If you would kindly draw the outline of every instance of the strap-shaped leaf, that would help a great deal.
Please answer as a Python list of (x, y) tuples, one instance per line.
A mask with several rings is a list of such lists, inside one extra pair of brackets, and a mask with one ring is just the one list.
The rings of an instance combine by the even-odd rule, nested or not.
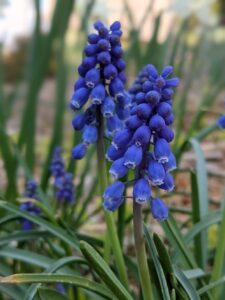
[[(203, 217), (201, 221), (197, 223), (188, 231), (183, 240), (186, 245), (190, 244), (195, 236), (203, 230), (214, 224), (221, 222), (222, 218), (222, 212), (220, 211), (215, 211), (217, 212), (212, 212), (207, 215), (204, 217)], [(174, 250), (173, 257), (177, 259), (181, 253), (179, 248), (178, 245), (175, 245)]]
[(184, 275), (189, 279), (193, 279), (203, 277), (207, 275), (202, 269), (198, 268), (196, 269), (187, 270), (183, 271)]
[(92, 268), (93, 268), (100, 277), (102, 280), (114, 294), (116, 296), (120, 299), (124, 299), (131, 300), (132, 298), (131, 296), (118, 279), (104, 260), (92, 246), (87, 243), (81, 240), (80, 245), (80, 249)]
[(155, 232), (153, 235), (153, 239), (156, 247), (159, 254), (160, 260), (162, 262), (163, 266), (168, 273), (173, 273), (173, 269), (171, 260), (167, 251), (167, 250), (159, 237)]
[(176, 277), (180, 284), (187, 294), (189, 298), (189, 299), (194, 300), (200, 300), (200, 298), (195, 289), (192, 285), (191, 283), (184, 274), (184, 273), (175, 266), (173, 266)]
[[(193, 218), (193, 222), (196, 223), (200, 221), (204, 216), (208, 214), (208, 189), (207, 174), (205, 161), (203, 152), (198, 141), (193, 137), (190, 142), (195, 152), (196, 158), (196, 174), (192, 173), (191, 172), (192, 195)], [(196, 259), (198, 263), (201, 268), (206, 268), (207, 250), (207, 234), (203, 231), (197, 235), (195, 239), (195, 253)]]
[[(72, 257), (67, 257), (60, 259), (52, 264), (49, 268), (48, 267), (44, 273), (53, 273), (60, 269), (67, 264), (74, 262), (84, 262), (81, 258), (70, 256)], [(41, 284), (39, 283), (40, 284), (35, 284), (31, 285), (29, 289), (27, 291), (25, 295), (24, 300), (33, 300), (36, 293), (39, 288), (40, 288)], [(62, 269), (61, 271), (63, 271)], [(67, 272), (68, 274), (68, 271)]]
[(1, 295), (4, 294), (8, 296), (12, 299), (15, 300), (19, 300), (23, 299), (24, 295), (22, 291), (20, 290), (15, 286), (15, 287), (8, 284), (4, 284), (6, 285), (0, 285), (0, 291)]
[(16, 206), (7, 202), (3, 201), (0, 201), (0, 207), (6, 210), (16, 214), (19, 216), (29, 220), (36, 224), (41, 226), (58, 238), (77, 250), (79, 250), (78, 244), (78, 240), (74, 237), (71, 236), (67, 234), (68, 233), (58, 226), (54, 225), (40, 217), (31, 214), (25, 211), (21, 210)]
[[(8, 184), (7, 188), (6, 195), (10, 199), (14, 198), (15, 197), (17, 192), (16, 181), (15, 166), (16, 160), (15, 155), (12, 150), (11, 147), (9, 138), (4, 128), (1, 123), (0, 126), (0, 152), (2, 156), (4, 163), (4, 167), (6, 172)], [(2, 123), (2, 118), (1, 121)]]
[[(192, 253), (190, 253), (186, 247), (186, 246), (183, 240), (183, 237), (177, 227), (176, 223), (171, 215), (170, 215), (167, 221), (163, 222), (161, 222), (161, 224), (166, 233), (169, 237), (169, 241), (170, 241), (172, 246), (176, 246), (185, 259), (190, 268), (195, 268), (198, 266), (197, 265), (193, 257)], [(172, 261), (175, 262), (177, 258), (176, 256), (172, 255)]]
[(14, 214), (7, 214), (7, 215), (1, 218), (0, 220), (0, 224), (1, 226), (5, 224), (13, 221), (17, 219), (18, 217)]
[(6, 245), (13, 241), (19, 241), (36, 240), (39, 238), (47, 238), (52, 235), (51, 234), (51, 233), (41, 230), (31, 230), (29, 231), (21, 231), (14, 233), (8, 233), (1, 237), (0, 238), (0, 246)]
[(54, 263), (54, 260), (43, 255), (37, 254), (30, 251), (19, 249), (4, 247), (4, 248), (0, 250), (0, 257), (12, 258), (16, 260), (25, 262), (32, 265), (41, 267), (45, 269), (47, 267)]
[(175, 289), (172, 289), (170, 296), (170, 299), (172, 300), (176, 300), (176, 293)]
[(157, 251), (153, 241), (151, 237), (145, 224), (144, 225), (144, 232), (147, 242), (149, 253), (149, 254), (152, 259), (154, 266), (155, 270), (157, 274), (162, 293), (163, 299), (168, 300), (170, 300), (170, 295), (165, 275), (163, 269), (159, 260), (158, 257)]
[[(17, 300), (19, 300), (24, 299), (25, 289), (25, 287), (23, 286), (13, 286), (9, 284), (0, 285), (0, 295), (6, 295), (10, 297), (10, 299)], [(12, 268), (6, 263), (2, 260), (0, 260), (0, 276), (7, 276), (13, 273)]]
[[(28, 264), (40, 267), (45, 269), (47, 268), (51, 268), (56, 264), (57, 266), (57, 261), (54, 261), (54, 260), (43, 255), (38, 254), (30, 251), (19, 249), (12, 248), (8, 248), (4, 247), (6, 248), (0, 250), (0, 257), (12, 258), (13, 259), (24, 262)], [(84, 264), (85, 262), (81, 257), (73, 256), (73, 260), (77, 262), (78, 263), (80, 263)], [(68, 269), (64, 270), (65, 271), (74, 273), (74, 272), (71, 268), (70, 270), (66, 267), (64, 267)], [(63, 258), (67, 260), (67, 257)], [(61, 260), (59, 260), (59, 263), (61, 263)]]
[(198, 290), (198, 294), (201, 295), (218, 286), (225, 283), (225, 276), (223, 276), (223, 277), (216, 281), (209, 283), (211, 284), (206, 285), (200, 289)]
[(113, 295), (110, 290), (101, 284), (92, 281), (86, 278), (79, 276), (75, 275), (61, 274), (15, 274), (10, 276), (4, 277), (0, 277), (0, 282), (1, 284), (6, 283), (18, 284), (31, 283), (61, 283), (70, 284), (89, 290), (109, 299), (113, 299)]
[(38, 294), (41, 300), (53, 300), (51, 299), (58, 300), (69, 300), (69, 298), (68, 298), (63, 294), (56, 291), (52, 289), (46, 288), (39, 288), (38, 290)]
[(172, 264), (172, 262), (166, 248), (161, 240), (158, 235), (154, 233), (153, 238), (154, 242), (158, 252), (160, 261), (164, 270), (167, 272), (170, 278), (171, 284), (174, 288), (177, 286), (177, 281), (174, 272)]

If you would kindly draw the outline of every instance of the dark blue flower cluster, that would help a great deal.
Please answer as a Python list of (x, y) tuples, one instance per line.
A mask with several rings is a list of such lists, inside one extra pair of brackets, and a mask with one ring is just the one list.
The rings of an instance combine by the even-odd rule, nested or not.
[[(217, 121), (218, 126), (223, 129), (225, 129), (225, 115), (223, 115), (219, 117)], [(224, 100), (224, 106), (225, 104), (225, 98)]]
[(56, 178), (63, 176), (65, 172), (65, 165), (62, 156), (62, 150), (60, 146), (56, 146), (54, 150), (53, 156), (50, 165), (49, 170), (52, 176), (54, 176)]
[[(28, 180), (26, 184), (25, 191), (23, 195), (24, 197), (33, 199), (38, 200), (39, 200), (38, 194), (37, 191), (37, 183), (33, 180)], [(31, 214), (35, 215), (39, 215), (41, 212), (40, 208), (35, 205), (34, 203), (30, 202), (26, 202), (21, 204), (20, 205), (20, 209), (21, 209), (30, 213)], [(29, 220), (23, 219), (21, 222), (23, 231), (24, 230), (31, 230), (33, 225), (33, 223)]]
[(223, 115), (219, 117), (217, 121), (217, 125), (218, 124), (220, 128), (225, 129), (225, 115)]
[(56, 181), (55, 180), (56, 192), (56, 197), (58, 201), (72, 203), (75, 201), (75, 187), (73, 181), (73, 175), (70, 173), (65, 173), (62, 177), (58, 177)]
[(67, 293), (66, 292), (66, 290), (63, 284), (59, 283), (58, 282), (55, 286), (55, 289), (59, 292), (63, 294)]
[(63, 202), (63, 201), (67, 202), (72, 203), (75, 201), (75, 187), (73, 181), (73, 175), (70, 173), (66, 172), (65, 167), (65, 165), (62, 156), (62, 151), (61, 147), (57, 146), (54, 151), (52, 160), (50, 166), (50, 170), (51, 174), (54, 178), (54, 184), (56, 188), (56, 194), (55, 192), (56, 198), (57, 200)]
[(82, 143), (76, 146), (72, 150), (72, 157), (79, 160), (85, 156), (88, 146), (95, 143), (98, 137), (99, 114), (105, 118), (106, 128), (106, 134), (109, 136), (114, 136), (116, 132), (122, 129), (124, 125), (123, 121), (127, 119), (130, 113), (131, 98), (124, 88), (126, 77), (124, 72), (126, 65), (122, 57), (123, 53), (120, 39), (122, 34), (120, 22), (116, 21), (107, 29), (102, 22), (98, 21), (93, 25), (98, 33), (93, 33), (88, 36), (88, 43), (84, 49), (84, 57), (81, 64), (78, 68), (79, 78), (74, 85), (74, 92), (70, 101), (71, 110), (78, 111), (85, 105), (85, 111), (80, 113), (76, 114), (72, 121), (73, 128), (76, 130), (82, 130)]
[[(170, 66), (165, 66), (160, 76), (153, 65), (147, 65), (140, 73), (130, 89), (130, 93), (132, 97), (132, 103), (131, 114), (126, 123), (126, 127), (113, 137), (111, 145), (108, 149), (106, 154), (106, 158), (113, 162), (109, 171), (113, 178), (117, 180), (126, 175), (130, 169), (135, 170), (135, 183), (133, 189), (133, 197), (135, 202), (142, 204), (151, 198), (151, 210), (154, 218), (161, 220), (167, 219), (168, 214), (168, 207), (158, 198), (152, 198), (150, 182), (154, 186), (167, 191), (171, 191), (174, 187), (173, 178), (170, 173), (176, 166), (176, 161), (169, 144), (174, 139), (174, 133), (170, 126), (173, 123), (174, 117), (172, 110), (172, 102), (173, 88), (177, 87), (179, 83), (179, 78), (168, 78), (172, 73), (174, 69)], [(124, 183), (120, 181), (116, 181), (106, 189), (103, 196), (104, 200), (104, 206), (107, 210), (114, 211), (123, 202)]]

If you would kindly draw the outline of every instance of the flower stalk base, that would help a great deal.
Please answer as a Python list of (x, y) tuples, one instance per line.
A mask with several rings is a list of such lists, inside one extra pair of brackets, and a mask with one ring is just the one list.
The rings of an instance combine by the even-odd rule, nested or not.
[(143, 232), (142, 219), (142, 206), (134, 201), (133, 204), (133, 223), (134, 237), (136, 253), (139, 274), (141, 286), (143, 297), (144, 300), (153, 300), (150, 275), (149, 273), (147, 257), (145, 248), (145, 244)]

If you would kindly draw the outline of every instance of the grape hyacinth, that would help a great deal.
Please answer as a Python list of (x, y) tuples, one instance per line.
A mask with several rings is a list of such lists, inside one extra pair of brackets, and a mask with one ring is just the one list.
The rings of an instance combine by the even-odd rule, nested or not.
[(73, 181), (73, 175), (70, 173), (66, 172), (65, 167), (65, 165), (62, 156), (62, 151), (61, 147), (57, 146), (54, 151), (52, 160), (49, 168), (52, 176), (54, 177), (54, 184), (56, 188), (55, 196), (58, 201), (63, 202), (73, 203), (75, 200), (75, 187)]
[[(37, 191), (37, 183), (33, 180), (29, 180), (26, 184), (25, 191), (23, 195), (25, 198), (29, 198), (37, 200), (40, 200)], [(30, 213), (31, 214), (36, 215), (40, 215), (41, 211), (39, 207), (37, 207), (34, 203), (30, 202), (20, 203), (20, 209), (21, 209)], [(30, 220), (22, 219), (21, 223), (22, 225), (22, 229), (26, 231), (29, 230), (31, 230), (33, 226), (33, 224)]]
[(223, 115), (219, 117), (217, 121), (217, 125), (218, 124), (220, 128), (225, 129), (225, 115)]
[[(220, 116), (217, 120), (217, 124), (221, 129), (225, 129), (225, 115)], [(225, 105), (225, 98), (224, 100), (224, 107)]]
[(54, 150), (53, 156), (51, 162), (49, 169), (52, 176), (56, 177), (54, 178), (57, 179), (59, 177), (63, 176), (65, 172), (65, 165), (62, 156), (62, 150), (60, 146), (56, 146)]
[(63, 284), (59, 283), (58, 282), (55, 286), (55, 289), (60, 293), (65, 294), (66, 292), (66, 290)]
[(118, 180), (126, 175), (130, 169), (135, 170), (135, 182), (133, 188), (133, 198), (137, 203), (142, 204), (151, 199), (151, 209), (153, 217), (158, 220), (165, 220), (168, 216), (168, 209), (161, 199), (151, 197), (151, 185), (167, 191), (172, 191), (174, 187), (173, 178), (170, 173), (176, 166), (176, 160), (170, 148), (170, 143), (174, 137), (174, 133), (170, 126), (173, 123), (174, 117), (172, 110), (172, 102), (173, 88), (177, 87), (179, 83), (179, 78), (168, 78), (172, 73), (174, 69), (170, 66), (164, 67), (161, 76), (153, 65), (147, 65), (141, 72), (130, 89), (132, 100), (131, 114), (125, 124), (125, 128), (114, 135), (112, 142), (106, 153), (106, 158), (113, 163), (109, 171), (111, 175), (116, 181), (108, 187), (103, 195), (105, 210), (113, 211), (119, 207), (124, 199), (123, 193), (125, 189), (125, 184)]
[(106, 135), (111, 137), (124, 127), (124, 121), (129, 117), (131, 100), (129, 93), (125, 92), (124, 85), (127, 79), (124, 72), (126, 65), (122, 57), (123, 53), (120, 39), (122, 34), (120, 22), (116, 21), (107, 29), (101, 21), (95, 21), (94, 26), (96, 33), (88, 34), (87, 44), (84, 49), (84, 56), (82, 62), (78, 68), (79, 77), (74, 86), (74, 92), (70, 101), (70, 106), (72, 110), (76, 112), (80, 110), (85, 106), (84, 111), (76, 114), (72, 121), (73, 129), (82, 131), (82, 143), (75, 146), (72, 150), (72, 157), (75, 159), (82, 159), (85, 155), (89, 145), (96, 143), (98, 136), (98, 128), (100, 125), (100, 115), (105, 119), (106, 131)]
[(70, 173), (65, 173), (63, 176), (58, 178), (56, 182), (55, 180), (56, 192), (56, 194), (55, 194), (58, 201), (63, 202), (73, 203), (75, 200), (75, 189), (73, 181), (73, 175)]

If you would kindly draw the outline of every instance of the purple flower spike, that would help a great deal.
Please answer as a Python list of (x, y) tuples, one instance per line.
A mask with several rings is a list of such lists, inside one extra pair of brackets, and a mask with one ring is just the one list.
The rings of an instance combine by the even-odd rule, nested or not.
[(105, 118), (104, 123), (106, 125), (105, 132), (106, 136), (110, 138), (114, 136), (119, 131), (123, 130), (125, 121), (129, 118), (130, 114), (131, 98), (129, 94), (125, 89), (126, 77), (125, 72), (126, 64), (123, 58), (123, 50), (121, 44), (121, 38), (122, 34), (120, 21), (114, 21), (108, 29), (100, 20), (94, 23), (94, 28), (97, 32), (89, 34), (87, 40), (88, 44), (84, 47), (84, 56), (81, 63), (78, 67), (78, 71), (79, 77), (74, 85), (74, 92), (70, 102), (70, 108), (76, 112), (83, 108), (83, 112), (78, 114), (73, 118), (72, 125), (75, 130), (82, 130), (82, 135), (83, 143), (73, 148), (71, 156), (75, 159), (82, 159), (86, 154), (88, 146), (96, 142), (100, 123), (101, 115)]
[(217, 121), (218, 126), (223, 129), (225, 129), (225, 115), (224, 115), (220, 117)]
[[(29, 198), (37, 200), (40, 200), (38, 194), (38, 190), (37, 192), (38, 187), (37, 183), (33, 180), (28, 180), (26, 183), (25, 190), (23, 195), (25, 198)], [(25, 211), (33, 215), (40, 215), (41, 213), (41, 212), (40, 208), (33, 203), (31, 202), (25, 202), (20, 204), (20, 209)], [(33, 228), (33, 224), (30, 220), (22, 219), (21, 220), (21, 224), (22, 228), (24, 231), (28, 231), (32, 229)]]
[[(161, 75), (153, 65), (148, 65), (140, 71), (135, 81), (129, 90), (131, 100), (130, 115), (125, 123), (125, 129), (114, 136), (112, 143), (107, 152), (109, 154), (112, 165), (110, 169), (110, 174), (116, 179), (121, 178), (127, 174), (127, 169), (129, 169), (129, 178), (133, 170), (135, 175), (133, 189), (133, 200), (140, 204), (143, 204), (150, 199), (151, 203), (152, 216), (159, 221), (164, 220), (168, 217), (168, 207), (158, 198), (151, 199), (151, 186), (170, 192), (174, 187), (173, 178), (170, 173), (176, 166), (176, 159), (170, 148), (170, 143), (174, 138), (174, 132), (170, 126), (174, 120), (174, 116), (172, 110), (172, 104), (173, 88), (177, 86), (179, 82), (178, 78), (169, 78), (173, 71), (173, 66), (168, 66), (164, 67)], [(110, 205), (104, 205), (105, 209), (116, 209), (120, 204), (121, 197), (117, 197), (117, 201)]]

